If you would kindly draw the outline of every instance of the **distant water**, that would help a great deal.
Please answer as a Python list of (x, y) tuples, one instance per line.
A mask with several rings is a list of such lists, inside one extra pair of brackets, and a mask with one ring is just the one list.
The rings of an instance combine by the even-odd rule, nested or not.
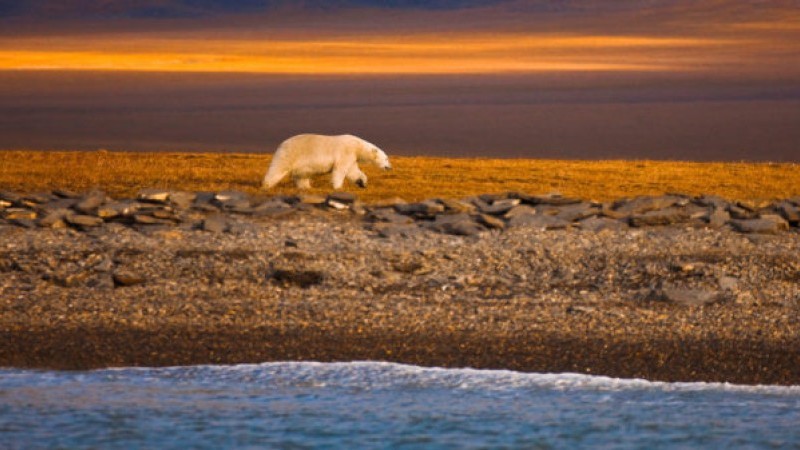
[(113, 369), (79, 372), (0, 369), (0, 447), (5, 448), (303, 448), (577, 448), (797, 448), (800, 444), (800, 387), (750, 386), (700, 383), (662, 383), (571, 374), (534, 374), (464, 369), (439, 369), (374, 362), (330, 363), (290, 362), (252, 365)]

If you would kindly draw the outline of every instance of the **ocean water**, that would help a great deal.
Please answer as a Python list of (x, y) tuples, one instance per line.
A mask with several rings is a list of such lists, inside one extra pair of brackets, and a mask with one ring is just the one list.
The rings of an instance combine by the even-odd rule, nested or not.
[(110, 369), (76, 372), (0, 369), (0, 448), (485, 448), (800, 448), (800, 386), (746, 386), (705, 383), (663, 383), (572, 374), (541, 374), (463, 369), (438, 369), (377, 362), (326, 363), (286, 362), (251, 365)]

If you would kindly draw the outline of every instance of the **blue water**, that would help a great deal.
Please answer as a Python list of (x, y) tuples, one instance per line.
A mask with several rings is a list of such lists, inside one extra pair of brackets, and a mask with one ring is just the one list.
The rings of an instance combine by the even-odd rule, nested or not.
[(284, 363), (250, 365), (112, 369), (78, 372), (0, 369), (0, 448), (306, 448), (573, 448), (577, 447), (608, 448), (800, 448), (800, 387), (755, 386), (697, 383), (661, 383), (570, 374), (533, 374), (463, 369), (436, 369), (377, 362), (331, 363)]

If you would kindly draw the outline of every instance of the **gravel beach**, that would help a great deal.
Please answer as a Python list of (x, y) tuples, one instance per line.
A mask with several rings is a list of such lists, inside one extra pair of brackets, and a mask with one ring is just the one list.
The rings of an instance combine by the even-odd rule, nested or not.
[(668, 195), (597, 203), (553, 195), (497, 194), (458, 200), (438, 199), (415, 203), (392, 200), (366, 205), (347, 192), (316, 196), (254, 198), (238, 192), (196, 193), (147, 190), (134, 199), (112, 199), (100, 192), (0, 193), (0, 366), (70, 369), (256, 362), (283, 360), (383, 360), (430, 366), (497, 368), (542, 372), (569, 372), (670, 381), (718, 381), (753, 384), (800, 384), (800, 239), (797, 198), (770, 202), (731, 202), (715, 197)]

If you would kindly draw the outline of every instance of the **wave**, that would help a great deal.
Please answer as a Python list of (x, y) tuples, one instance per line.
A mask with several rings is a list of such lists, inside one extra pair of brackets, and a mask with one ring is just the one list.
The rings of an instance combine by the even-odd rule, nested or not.
[(800, 396), (800, 386), (755, 385), (703, 382), (664, 382), (569, 373), (530, 373), (502, 370), (424, 367), (387, 362), (366, 361), (324, 363), (318, 362), (272, 362), (256, 364), (180, 366), (156, 368), (130, 367), (100, 369), (82, 372), (0, 369), (0, 387), (13, 385), (15, 380), (29, 384), (33, 374), (39, 385), (96, 381), (150, 383), (172, 383), (184, 381), (209, 385), (268, 385), (272, 387), (311, 387), (365, 390), (396, 389), (432, 389), (500, 391), (540, 390), (589, 391), (729, 392), (789, 396)]

